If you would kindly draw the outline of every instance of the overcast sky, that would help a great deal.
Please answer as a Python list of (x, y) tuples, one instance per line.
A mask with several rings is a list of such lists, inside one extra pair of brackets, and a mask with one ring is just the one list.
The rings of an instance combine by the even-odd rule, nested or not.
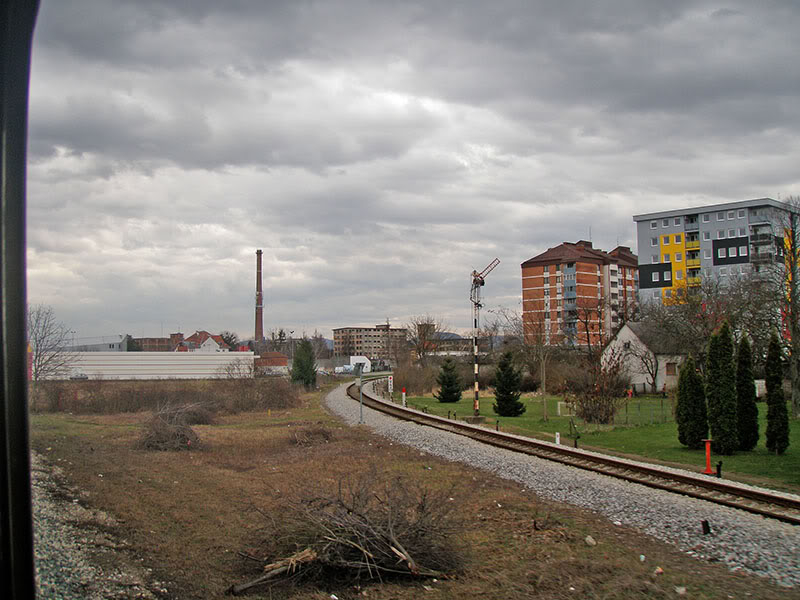
[(456, 332), (470, 327), (469, 274), (497, 257), (502, 261), (484, 287), (487, 308), (520, 306), (520, 263), (563, 241), (591, 240), (602, 249), (635, 244), (633, 214), (729, 201), (800, 195), (800, 5), (796, 1), (604, 1), (434, 2), (203, 0), (43, 0), (34, 40), (29, 129), (28, 294), (30, 302), (50, 304), (77, 336), (232, 330), (247, 338), (254, 334), (255, 249), (264, 249), (265, 327), (330, 334), (333, 327), (386, 322), (399, 326), (413, 314), (437, 314)]

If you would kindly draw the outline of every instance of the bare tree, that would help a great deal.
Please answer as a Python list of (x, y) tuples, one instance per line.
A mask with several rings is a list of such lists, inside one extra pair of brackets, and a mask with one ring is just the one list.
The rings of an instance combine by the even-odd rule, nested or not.
[(48, 305), (39, 304), (28, 307), (27, 322), (27, 329), (28, 339), (31, 349), (31, 370), (33, 382), (55, 377), (65, 377), (76, 360), (77, 355), (70, 346), (69, 339), (71, 332), (64, 324), (56, 319), (53, 309)]
[(326, 359), (331, 357), (332, 351), (328, 346), (327, 342), (320, 332), (316, 330), (311, 338), (311, 342), (314, 352), (315, 358), (320, 359)]
[(408, 337), (414, 351), (420, 363), (424, 366), (427, 364), (427, 357), (431, 354), (436, 351), (439, 338), (439, 334), (443, 331), (445, 326), (440, 318), (429, 315), (417, 315), (411, 317), (405, 327), (408, 333)]
[(503, 330), (508, 342), (516, 351), (529, 373), (533, 373), (538, 369), (540, 380), (540, 388), (542, 393), (546, 393), (546, 377), (547, 367), (551, 359), (560, 349), (564, 338), (563, 333), (546, 319), (544, 312), (535, 312), (529, 313), (523, 318), (518, 312), (506, 308), (502, 308), (495, 311), (503, 323)]
[(800, 275), (800, 196), (791, 196), (786, 200), (787, 210), (779, 216), (779, 224), (782, 230), (772, 232), (777, 239), (783, 238), (783, 244), (774, 249), (775, 260), (768, 263), (772, 268), (768, 269), (774, 296), (779, 300), (783, 317), (782, 330), (788, 346), (791, 383), (791, 403), (793, 416), (800, 417), (800, 283), (798, 279)]

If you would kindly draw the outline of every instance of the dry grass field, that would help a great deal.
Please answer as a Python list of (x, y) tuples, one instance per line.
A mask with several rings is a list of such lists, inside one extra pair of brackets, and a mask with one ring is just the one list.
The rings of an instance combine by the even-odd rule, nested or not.
[[(220, 411), (213, 424), (192, 426), (203, 444), (189, 451), (147, 451), (136, 445), (151, 411), (105, 414), (35, 413), (31, 415), (32, 445), (46, 460), (63, 468), (68, 483), (84, 491), (80, 501), (114, 514), (121, 523), (116, 533), (131, 543), (127, 550), (153, 570), (153, 576), (167, 583), (169, 598), (223, 598), (227, 587), (257, 577), (261, 566), (246, 556), (274, 559), (291, 548), (292, 539), (281, 535), (287, 501), (297, 504), (310, 489), (335, 494), (338, 487), (370, 473), (382, 482), (398, 476), (415, 485), (446, 492), (457, 533), (450, 539), (462, 565), (443, 578), (352, 581), (338, 573), (311, 580), (297, 578), (252, 591), (250, 598), (356, 599), (401, 600), (421, 598), (566, 599), (678, 598), (677, 588), (686, 588), (686, 597), (715, 599), (748, 598), (775, 599), (797, 597), (797, 591), (779, 589), (758, 578), (728, 572), (726, 568), (688, 558), (672, 548), (582, 511), (542, 501), (516, 484), (391, 443), (362, 429), (345, 427), (321, 407), (322, 392), (304, 394), (293, 407), (241, 412)], [(594, 547), (584, 542), (588, 534), (598, 542)]]

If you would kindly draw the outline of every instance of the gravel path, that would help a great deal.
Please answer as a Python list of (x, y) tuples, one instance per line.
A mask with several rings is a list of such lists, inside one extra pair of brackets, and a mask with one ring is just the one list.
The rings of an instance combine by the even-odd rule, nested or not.
[[(607, 517), (616, 524), (629, 526), (656, 538), (675, 545), (683, 551), (702, 559), (724, 562), (731, 570), (743, 570), (768, 578), (785, 587), (800, 586), (800, 528), (741, 511), (654, 489), (540, 459), (485, 445), (458, 435), (424, 426), (401, 421), (364, 407), (365, 424), (378, 434), (437, 456), (489, 471), (501, 477), (518, 482), (541, 497), (589, 509)], [(329, 393), (326, 399), (328, 407), (348, 424), (359, 423), (359, 403), (346, 396), (346, 384)], [(712, 535), (702, 535), (700, 522), (708, 519), (712, 528)]]
[(127, 543), (114, 532), (119, 524), (110, 516), (100, 511), (85, 508), (81, 504), (83, 497), (81, 492), (65, 484), (62, 472), (58, 466), (46, 463), (35, 451), (31, 455), (34, 538), (38, 593), (37, 598), (48, 599), (92, 600), (115, 599), (153, 599), (168, 593), (162, 584), (153, 580), (151, 572), (125, 553)]

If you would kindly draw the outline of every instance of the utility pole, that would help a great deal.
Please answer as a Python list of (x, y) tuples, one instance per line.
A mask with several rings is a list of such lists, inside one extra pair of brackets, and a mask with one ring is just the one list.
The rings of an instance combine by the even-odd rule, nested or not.
[(472, 282), (470, 296), (473, 308), (473, 340), (474, 362), (474, 400), (473, 407), (475, 416), (479, 416), (479, 385), (478, 376), (479, 372), (478, 359), (479, 314), (482, 306), (481, 299), (481, 289), (485, 284), (485, 277), (501, 262), (496, 257), (483, 271), (479, 273), (474, 269), (472, 273)]

